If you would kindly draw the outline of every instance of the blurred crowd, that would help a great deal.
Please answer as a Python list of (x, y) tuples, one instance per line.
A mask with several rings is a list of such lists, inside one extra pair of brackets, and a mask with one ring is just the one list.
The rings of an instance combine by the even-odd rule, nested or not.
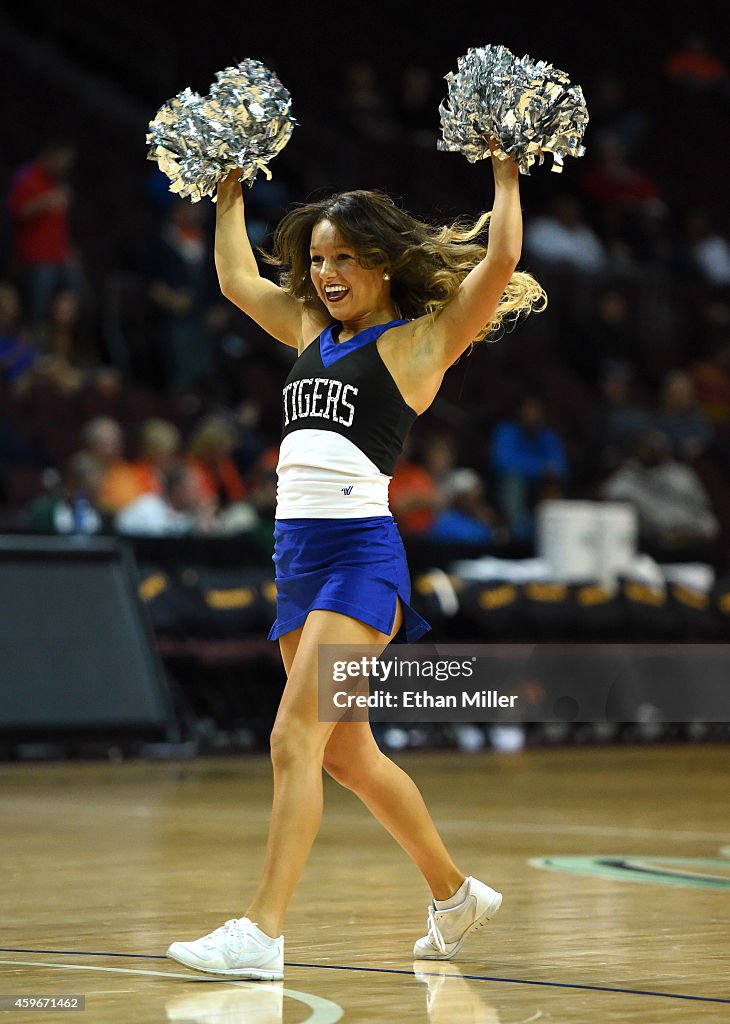
[[(632, 502), (638, 510), (643, 545), (656, 552), (721, 559), (730, 528), (730, 230), (726, 205), (713, 191), (722, 149), (703, 160), (685, 148), (675, 126), (701, 111), (696, 128), (722, 122), (730, 112), (730, 70), (707, 37), (696, 31), (657, 58), (652, 89), (638, 91), (626, 76), (604, 69), (584, 85), (591, 117), (586, 156), (556, 177), (537, 167), (524, 185), (525, 240), (522, 264), (541, 280), (550, 296), (548, 310), (457, 362), (433, 408), (417, 423), (391, 483), (392, 510), (404, 534), (443, 544), (532, 546), (536, 505), (547, 498), (584, 497)], [(110, 230), (85, 176), (83, 140), (69, 134), (45, 139), (5, 172), (3, 255), (0, 273), (0, 495), (3, 528), (62, 533), (111, 531), (129, 535), (222, 535), (255, 531), (269, 546), (275, 499), (279, 392), (292, 357), (220, 296), (213, 272), (213, 204), (178, 200), (151, 163), (139, 170), (136, 247), (106, 237), (106, 260), (100, 267), (83, 245), (90, 232)], [(347, 64), (326, 133), (331, 155), (324, 182), (319, 156), (326, 129), (312, 128), (295, 156), (287, 149), (272, 181), (259, 180), (246, 194), (251, 241), (264, 248), (286, 207), (320, 188), (377, 187), (400, 198), (413, 212), (432, 217), (479, 212), (482, 180), (465, 191), (466, 163), (436, 152), (441, 81), (419, 64), (405, 64), (395, 94), (385, 89), (372, 61), (357, 59)]]

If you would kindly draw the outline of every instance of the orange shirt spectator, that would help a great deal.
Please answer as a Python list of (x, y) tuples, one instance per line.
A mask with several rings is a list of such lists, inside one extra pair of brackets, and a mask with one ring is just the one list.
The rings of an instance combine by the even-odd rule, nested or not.
[(136, 471), (132, 463), (122, 457), (124, 439), (122, 429), (117, 421), (109, 417), (102, 416), (91, 420), (85, 426), (82, 432), (82, 448), (96, 459), (102, 470), (102, 478), (98, 495), (98, 504), (103, 512), (113, 514), (135, 499), (142, 493)]
[(198, 475), (203, 494), (206, 499), (214, 501), (221, 507), (245, 499), (247, 494), (247, 489), (232, 458), (219, 457), (213, 460), (189, 459), (190, 464), (194, 467)]
[(701, 33), (693, 32), (688, 34), (678, 48), (668, 55), (663, 66), (664, 75), (671, 80), (688, 84), (710, 86), (726, 78), (729, 73), (728, 66), (711, 52), (709, 42)]
[(715, 424), (722, 425), (730, 423), (730, 343), (720, 343), (704, 358), (695, 362), (691, 369), (691, 375), (698, 401), (707, 417)]
[(105, 468), (99, 494), (99, 505), (105, 512), (114, 513), (133, 501), (142, 493), (134, 466), (124, 460), (119, 459), (116, 463), (109, 465)]
[(173, 467), (180, 448), (180, 432), (174, 424), (164, 419), (152, 418), (142, 424), (139, 434), (138, 449), (139, 456), (133, 466), (141, 493), (163, 494), (165, 487), (165, 474)]
[(228, 419), (217, 415), (211, 415), (201, 423), (190, 439), (187, 454), (188, 460), (197, 470), (201, 487), (206, 499), (215, 501), (218, 507), (222, 508), (246, 498), (247, 489), (232, 456), (237, 440), (236, 429)]
[(428, 531), (435, 521), (436, 513), (440, 508), (440, 493), (436, 482), (428, 470), (418, 464), (402, 458), (396, 464), (389, 488), (389, 500), (391, 509), (400, 529), (405, 533), (418, 533)]

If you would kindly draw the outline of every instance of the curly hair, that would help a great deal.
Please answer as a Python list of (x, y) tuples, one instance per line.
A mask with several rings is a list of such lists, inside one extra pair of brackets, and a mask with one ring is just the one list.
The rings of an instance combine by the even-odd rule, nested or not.
[[(264, 260), (278, 269), (281, 287), (310, 308), (324, 310), (310, 277), (310, 241), (314, 226), (324, 220), (330, 221), (356, 253), (360, 264), (367, 269), (383, 267), (391, 274), (391, 296), (400, 316), (405, 319), (413, 319), (427, 314), (434, 315), (454, 298), (463, 279), (487, 254), (487, 245), (479, 238), (486, 233), (491, 213), (483, 213), (473, 224), (461, 219), (444, 226), (429, 224), (400, 209), (390, 197), (377, 191), (354, 190), (296, 207), (281, 220), (274, 234), (272, 254), (262, 253)], [(514, 271), (491, 319), (480, 331), (474, 340), (480, 340), (518, 319), (521, 314), (543, 311), (547, 303), (547, 294), (530, 273)]]

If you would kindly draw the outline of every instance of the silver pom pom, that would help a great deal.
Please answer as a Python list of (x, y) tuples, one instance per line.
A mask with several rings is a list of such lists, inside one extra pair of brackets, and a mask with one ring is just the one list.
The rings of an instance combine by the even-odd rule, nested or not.
[[(441, 150), (462, 152), (471, 163), (492, 156), (514, 158), (525, 175), (537, 158), (542, 165), (545, 153), (552, 153), (552, 170), (560, 173), (565, 155), (580, 157), (586, 152), (581, 143), (588, 120), (588, 114), (581, 87), (573, 86), (565, 73), (542, 61), (534, 62), (527, 56), (518, 59), (503, 45), (491, 45), (472, 49), (458, 60), (458, 71), (447, 75), (448, 98), (439, 106), (443, 139), (436, 144)], [(499, 149), (492, 154), (486, 139), (487, 134), (498, 141)]]
[(148, 159), (154, 160), (171, 181), (170, 190), (197, 202), (205, 195), (215, 196), (217, 182), (235, 168), (241, 168), (241, 181), (252, 184), (259, 170), (271, 178), (268, 164), (288, 142), (296, 122), (290, 112), (291, 97), (274, 73), (257, 60), (249, 59), (216, 73), (216, 79), (205, 98), (187, 88), (162, 106), (150, 123), (147, 137)]

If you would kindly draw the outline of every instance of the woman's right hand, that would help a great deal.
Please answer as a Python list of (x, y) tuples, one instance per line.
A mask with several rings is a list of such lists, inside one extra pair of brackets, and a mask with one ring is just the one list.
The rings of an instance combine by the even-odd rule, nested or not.
[(240, 183), (241, 176), (242, 172), (240, 168), (234, 168), (226, 175), (219, 180), (218, 187), (230, 188), (232, 186)]
[(259, 267), (246, 230), (244, 204), (240, 181), (241, 169), (233, 169), (219, 181), (216, 206), (215, 261), (220, 288), (223, 295), (254, 320), (273, 337), (292, 347), (298, 348), (302, 339), (302, 325), (303, 307), (298, 301), (272, 281), (260, 275)]

